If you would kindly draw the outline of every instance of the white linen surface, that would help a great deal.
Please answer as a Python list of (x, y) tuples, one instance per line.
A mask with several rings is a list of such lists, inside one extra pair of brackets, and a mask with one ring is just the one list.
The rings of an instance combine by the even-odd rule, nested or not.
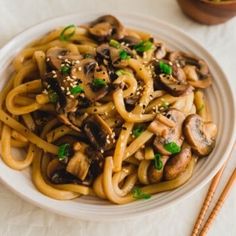
[[(23, 0), (19, 1), (15, 0), (0, 0), (0, 48), (16, 34), (22, 31), (28, 27), (52, 17), (75, 12), (96, 11), (105, 11), (114, 10), (151, 15), (168, 22), (181, 28), (197, 40), (209, 50), (216, 58), (226, 73), (236, 93), (236, 17), (225, 24), (210, 27), (198, 24), (184, 16), (174, 0), (118, 0), (40, 0)], [(76, 235), (80, 236), (85, 235), (94, 235), (99, 236), (107, 235), (111, 236), (118, 235), (122, 236), (129, 235), (141, 236), (145, 235), (152, 236), (183, 236), (190, 235), (194, 222), (206, 193), (208, 185), (189, 198), (175, 205), (147, 217), (143, 217), (121, 222), (97, 223), (78, 220), (63, 217), (39, 208), (21, 199), (0, 183), (0, 235), (18, 236), (39, 235)], [(216, 219), (209, 232), (209, 236), (213, 236), (223, 235), (232, 236), (236, 235), (236, 185), (231, 192), (222, 209)], [(234, 156), (228, 164), (225, 171), (223, 180), (217, 193), (221, 191), (226, 181), (236, 164), (235, 151)]]

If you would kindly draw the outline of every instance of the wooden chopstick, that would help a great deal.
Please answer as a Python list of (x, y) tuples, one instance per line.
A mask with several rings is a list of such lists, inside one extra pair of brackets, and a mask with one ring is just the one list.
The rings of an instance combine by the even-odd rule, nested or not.
[(208, 190), (206, 197), (204, 201), (198, 217), (193, 230), (192, 235), (193, 236), (197, 236), (206, 213), (212, 200), (216, 189), (219, 183), (221, 177), (225, 168), (226, 164), (226, 162), (221, 169), (218, 172), (213, 179), (211, 184)]
[(236, 168), (235, 168), (225, 187), (218, 200), (215, 206), (206, 222), (201, 232), (200, 231), (200, 236), (205, 236), (207, 233), (209, 229), (209, 228), (216, 217), (219, 211), (223, 205), (224, 202), (228, 194), (236, 180)]
[(222, 175), (226, 165), (228, 161), (231, 157), (233, 152), (236, 147), (236, 142), (235, 142), (230, 153), (229, 157), (226, 161), (222, 167), (218, 172), (213, 179), (211, 184), (209, 188), (201, 209), (198, 217), (193, 229), (191, 236), (197, 236), (199, 232), (201, 225), (204, 219), (206, 213), (212, 200), (216, 189), (219, 183), (220, 179)]

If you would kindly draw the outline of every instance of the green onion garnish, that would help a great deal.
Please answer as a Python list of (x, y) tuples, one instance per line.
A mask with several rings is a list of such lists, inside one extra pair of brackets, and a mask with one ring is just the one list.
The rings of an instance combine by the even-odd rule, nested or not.
[(160, 61), (159, 64), (160, 69), (162, 73), (170, 75), (171, 73), (172, 75), (172, 67), (171, 66), (167, 64), (162, 61)]
[(113, 39), (111, 39), (109, 43), (109, 45), (115, 48), (119, 49), (121, 45), (120, 44), (119, 42)]
[(139, 137), (144, 130), (142, 126), (139, 126), (132, 131), (134, 132), (132, 132), (135, 138)]
[(131, 73), (127, 71), (120, 69), (121, 70), (117, 70), (115, 73), (117, 76), (128, 75), (132, 74)]
[(62, 74), (64, 74), (65, 75), (70, 73), (71, 68), (67, 66), (62, 66), (60, 70)]
[(134, 49), (138, 52), (144, 52), (150, 50), (152, 48), (153, 44), (151, 41), (147, 40), (143, 41), (138, 44), (134, 46)]
[(59, 98), (58, 94), (55, 92), (51, 90), (48, 92), (49, 101), (52, 103), (54, 103), (58, 102)]
[(125, 50), (121, 50), (119, 53), (119, 57), (123, 60), (130, 59), (130, 55), (128, 55), (128, 54)]
[(61, 161), (65, 159), (65, 158), (69, 156), (70, 152), (70, 144), (66, 143), (61, 145), (60, 144), (58, 151), (58, 159)]
[(60, 40), (63, 41), (67, 41), (74, 35), (76, 30), (76, 26), (73, 24), (66, 26), (62, 31), (59, 37)]
[(155, 153), (154, 160), (154, 165), (155, 169), (160, 170), (163, 168), (163, 163), (161, 159), (161, 155), (162, 154), (158, 153), (156, 155)]
[(107, 85), (106, 81), (104, 79), (97, 78), (93, 79), (92, 84), (92, 85), (99, 88), (104, 87)]
[(133, 188), (132, 192), (133, 198), (138, 199), (150, 199), (151, 197), (151, 195), (143, 192), (139, 187), (134, 187), (136, 188)]
[(172, 142), (164, 144), (164, 148), (169, 152), (172, 154), (175, 154), (180, 152), (181, 151), (181, 147), (179, 146), (174, 142)]
[(72, 95), (76, 95), (81, 93), (84, 92), (84, 89), (79, 85), (76, 86), (71, 88), (70, 91)]

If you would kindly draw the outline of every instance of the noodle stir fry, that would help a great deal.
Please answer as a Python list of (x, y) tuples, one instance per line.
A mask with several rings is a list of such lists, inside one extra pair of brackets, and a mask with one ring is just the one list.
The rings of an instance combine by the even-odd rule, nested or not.
[[(111, 15), (105, 15), (86, 25), (81, 26), (71, 25), (51, 31), (22, 50), (14, 59), (12, 64), (14, 72), (1, 93), (0, 106), (2, 160), (10, 167), (16, 170), (32, 168), (32, 181), (38, 190), (51, 198), (63, 200), (76, 198), (85, 195), (90, 195), (105, 199), (117, 204), (124, 204), (140, 199), (149, 199), (153, 194), (177, 188), (187, 182), (191, 177), (197, 159), (208, 156), (214, 148), (217, 131), (216, 125), (212, 122), (204, 91), (213, 81), (207, 63), (203, 60), (183, 52), (169, 50), (165, 44), (149, 34), (124, 27), (120, 21)], [(22, 150), (22, 159), (17, 159), (12, 153), (12, 148)]]

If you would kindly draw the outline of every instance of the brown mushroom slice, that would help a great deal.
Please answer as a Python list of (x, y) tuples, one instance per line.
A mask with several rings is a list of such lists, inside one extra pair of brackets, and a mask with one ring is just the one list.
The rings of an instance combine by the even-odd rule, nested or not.
[(161, 154), (166, 155), (171, 155), (171, 153), (167, 151), (164, 147), (165, 144), (173, 142), (177, 144), (179, 146), (181, 146), (183, 141), (182, 130), (183, 120), (184, 122), (185, 117), (184, 113), (176, 109), (170, 109), (166, 114), (165, 116), (169, 119), (175, 123), (176, 124), (172, 127), (169, 127), (165, 125), (165, 130), (163, 127), (164, 132), (158, 134), (157, 132), (156, 136), (157, 135), (155, 139), (153, 144), (155, 147)]
[(155, 44), (156, 48), (154, 52), (154, 54), (155, 58), (159, 60), (164, 58), (166, 56), (167, 52), (164, 44), (162, 43), (157, 43)]
[(186, 169), (188, 165), (191, 160), (192, 156), (191, 152), (191, 148), (188, 144), (184, 143), (181, 149), (181, 152), (174, 156), (169, 159), (166, 164), (164, 170), (164, 176), (165, 180), (171, 180), (176, 178)]
[[(95, 92), (91, 87), (92, 82), (94, 78), (94, 74), (96, 69), (100, 69), (99, 68), (96, 61), (93, 59), (84, 59), (80, 61), (80, 63), (73, 67), (71, 71), (71, 77), (77, 79), (81, 82), (81, 87), (83, 88), (85, 96), (89, 101), (93, 102), (98, 100), (105, 96), (109, 91), (107, 86), (104, 87)], [(105, 70), (104, 66), (103, 68), (102, 66), (102, 70)]]
[(140, 38), (130, 35), (126, 35), (128, 36), (124, 36), (121, 41), (122, 42), (123, 42), (127, 45), (132, 48), (134, 46), (138, 44), (142, 41)]
[(176, 51), (169, 53), (168, 59), (173, 63), (175, 63), (179, 65), (180, 67), (184, 67), (186, 65), (191, 65), (196, 66), (203, 75), (209, 74), (209, 69), (207, 64), (204, 60), (200, 59), (197, 58), (191, 55), (189, 55), (185, 53), (179, 51)]
[(47, 166), (46, 173), (49, 179), (51, 179), (54, 174), (56, 171), (64, 169), (64, 165), (57, 159), (52, 159), (48, 164)]
[(97, 60), (99, 64), (103, 64), (108, 68), (109, 72), (113, 72), (111, 71), (114, 70), (114, 67), (122, 68), (127, 66), (128, 64), (127, 60), (121, 60), (120, 55), (121, 50), (125, 51), (129, 56), (133, 56), (133, 52), (132, 51), (129, 47), (122, 45), (121, 46), (119, 49), (112, 47), (105, 43), (106, 44), (100, 44), (102, 45), (98, 46), (96, 51), (97, 53)]
[(180, 96), (186, 93), (191, 90), (192, 91), (191, 87), (190, 85), (186, 83), (182, 83), (174, 77), (171, 75), (160, 74), (159, 79), (161, 83), (165, 90), (171, 94), (171, 95), (176, 96)]
[(163, 166), (160, 170), (156, 169), (154, 165), (152, 164), (149, 166), (148, 171), (148, 179), (150, 183), (157, 183), (161, 181), (163, 177), (163, 173), (164, 173), (163, 171), (167, 161), (168, 161), (169, 157), (170, 156), (161, 156), (161, 159)]
[(102, 152), (110, 149), (113, 145), (113, 143), (111, 139), (112, 137), (112, 130), (109, 126), (99, 115), (95, 114), (89, 116), (85, 119), (83, 123), (83, 129), (88, 138), (90, 142), (97, 150), (101, 150)]
[(58, 114), (58, 119), (63, 123), (73, 129), (79, 132), (81, 131), (79, 127), (75, 126), (71, 121), (66, 114), (60, 114), (59, 116)]
[(90, 165), (90, 164), (86, 155), (85, 156), (82, 152), (78, 151), (79, 152), (75, 152), (75, 153), (71, 159), (69, 161), (66, 168), (66, 171), (70, 173), (78, 178), (83, 181), (86, 177), (88, 173)]
[(203, 74), (198, 70), (196, 66), (186, 65), (183, 69), (186, 75), (188, 83), (194, 87), (197, 88), (205, 88), (209, 87), (212, 83), (212, 79), (211, 75), (207, 74)]
[(215, 145), (215, 140), (217, 133), (217, 129), (216, 125), (212, 122), (204, 122), (202, 118), (199, 115), (195, 114), (191, 114), (186, 118), (184, 122), (183, 127), (184, 134), (188, 143), (197, 154), (201, 156), (206, 156), (211, 153)]
[(48, 63), (52, 68), (60, 71), (61, 67), (61, 64), (66, 60), (71, 62), (72, 61), (76, 61), (81, 59), (81, 55), (72, 53), (65, 48), (63, 48), (55, 46), (48, 49), (46, 53), (46, 59)]
[(96, 21), (92, 22), (88, 30), (89, 30), (89, 33), (97, 40), (101, 42), (109, 39), (112, 38), (119, 40), (120, 39), (124, 36), (124, 28), (123, 26), (118, 19), (111, 15), (106, 15), (99, 17)]

